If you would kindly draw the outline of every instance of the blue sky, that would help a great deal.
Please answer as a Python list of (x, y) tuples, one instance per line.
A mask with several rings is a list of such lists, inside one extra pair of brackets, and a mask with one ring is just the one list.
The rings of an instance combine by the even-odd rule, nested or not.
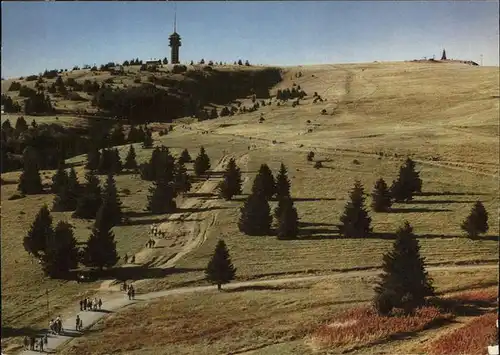
[[(232, 62), (238, 58), (247, 59), (252, 63), (283, 65), (411, 60), (417, 58), (439, 56), (443, 47), (451, 58), (479, 61), (482, 53), (484, 65), (499, 65), (499, 52), (498, 1), (350, 1), (344, 2), (338, 1), (214, 2), (177, 2), (177, 29), (182, 38), (180, 53), (181, 62), (200, 59)], [(44, 69), (71, 68), (75, 65), (100, 64), (138, 57), (144, 60), (169, 56), (168, 37), (173, 28), (174, 3), (170, 2), (2, 2), (2, 78), (41, 73)]]

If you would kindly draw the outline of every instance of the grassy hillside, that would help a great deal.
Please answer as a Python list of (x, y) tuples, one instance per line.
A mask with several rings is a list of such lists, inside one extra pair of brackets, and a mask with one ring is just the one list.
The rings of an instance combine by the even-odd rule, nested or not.
[[(262, 106), (256, 111), (199, 122), (191, 118), (183, 118), (174, 122), (174, 130), (164, 137), (154, 133), (155, 145), (168, 145), (176, 155), (186, 147), (194, 158), (201, 145), (205, 146), (212, 162), (212, 170), (220, 170), (229, 157), (234, 157), (243, 174), (245, 194), (249, 192), (255, 174), (261, 163), (268, 163), (275, 173), (281, 161), (288, 167), (292, 195), (302, 224), (299, 240), (281, 241), (272, 236), (252, 237), (243, 235), (236, 226), (244, 195), (229, 202), (218, 199), (214, 190), (221, 174), (213, 174), (208, 181), (196, 183), (189, 194), (178, 200), (182, 209), (180, 214), (153, 216), (143, 212), (149, 183), (133, 175), (118, 175), (117, 184), (125, 210), (131, 217), (132, 224), (114, 227), (119, 255), (136, 253), (138, 263), (161, 269), (175, 252), (181, 255), (174, 265), (181, 271), (159, 277), (138, 273), (133, 276), (142, 291), (203, 282), (203, 272), (218, 238), (225, 238), (240, 279), (270, 278), (286, 274), (327, 273), (333, 270), (380, 266), (382, 254), (391, 247), (391, 234), (407, 219), (413, 226), (429, 264), (444, 264), (498, 261), (498, 224), (495, 216), (499, 206), (498, 188), (499, 146), (498, 142), (499, 76), (497, 68), (480, 67), (449, 63), (435, 64), (405, 62), (290, 67), (282, 70), (283, 80), (272, 88), (271, 94), (298, 84), (308, 94), (297, 106), (271, 98), (271, 105)], [(32, 263), (22, 246), (22, 239), (41, 204), (52, 202), (53, 194), (36, 195), (13, 201), (7, 200), (15, 191), (19, 172), (2, 174), (3, 179), (13, 183), (2, 185), (2, 326), (18, 329), (46, 324), (44, 289), (50, 289), (52, 314), (64, 311), (84, 294), (106, 290), (100, 282), (78, 285), (74, 281), (60, 282), (44, 278), (36, 261)], [(342, 239), (338, 234), (339, 218), (355, 179), (359, 179), (369, 195), (376, 180), (382, 176), (390, 185), (407, 155), (413, 157), (423, 181), (423, 193), (410, 203), (396, 204), (392, 213), (370, 213), (377, 237), (368, 239)], [(463, 236), (459, 226), (476, 200), (482, 201), (490, 215), (490, 230), (481, 240), (471, 240)], [(90, 232), (91, 221), (72, 220), (69, 213), (53, 213), (55, 220), (65, 219), (75, 225), (78, 240), (84, 243)], [(150, 223), (159, 222), (168, 235), (158, 241), (158, 249), (145, 249)], [(104, 81), (111, 76), (83, 71), (65, 73), (80, 80), (89, 78)], [(57, 106), (75, 112), (79, 104), (91, 110), (88, 102), (76, 104), (54, 97)], [(131, 85), (138, 74), (134, 66), (120, 79), (127, 85)], [(315, 161), (322, 161), (323, 168), (317, 169), (305, 159), (309, 151), (315, 152)], [(136, 144), (138, 161), (148, 160), (151, 152)], [(306, 302), (296, 317), (314, 316)], [(285, 327), (278, 336), (298, 336), (296, 330)], [(238, 97), (241, 106), (252, 106), (251, 97)], [(489, 276), (481, 274), (475, 285), (491, 283)], [(75, 115), (68, 113), (58, 119), (72, 124)], [(68, 159), (69, 163), (83, 164), (85, 155)], [(247, 346), (243, 338), (242, 347), (217, 345), (217, 349), (235, 349)], [(313, 103), (313, 92), (318, 93), (325, 101)], [(188, 302), (174, 301), (183, 309), (192, 305)], [(43, 175), (48, 182), (54, 171), (43, 171)], [(128, 146), (117, 147), (124, 158)], [(299, 298), (311, 291), (295, 290)], [(198, 345), (210, 340), (202, 334)], [(82, 179), (84, 172), (80, 165), (77, 172)], [(250, 301), (241, 298), (236, 306)], [(220, 68), (231, 73), (235, 68)], [(437, 278), (438, 287), (446, 288)], [(319, 303), (328, 295), (321, 295)], [(51, 116), (38, 119), (55, 119)], [(241, 70), (265, 70), (259, 68)]]

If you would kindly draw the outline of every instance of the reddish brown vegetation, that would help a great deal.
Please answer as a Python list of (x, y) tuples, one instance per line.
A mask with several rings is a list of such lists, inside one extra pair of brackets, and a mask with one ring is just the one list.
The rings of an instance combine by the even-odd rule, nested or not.
[(481, 316), (469, 322), (464, 326), (435, 340), (429, 345), (428, 350), (431, 354), (479, 354), (481, 355), (487, 353), (487, 346), (492, 345), (496, 342), (496, 335), (497, 331), (496, 326), (497, 312), (492, 312)]
[(450, 296), (451, 299), (463, 302), (490, 302), (495, 303), (498, 296), (498, 288), (494, 287), (492, 288), (482, 289), (480, 290), (463, 292), (457, 295)]
[(313, 346), (322, 348), (325, 347), (349, 345), (365, 345), (387, 339), (398, 333), (403, 333), (421, 331), (446, 320), (452, 319), (453, 315), (449, 313), (444, 313), (435, 307), (423, 307), (416, 310), (414, 315), (408, 316), (403, 315), (397, 316), (381, 316), (371, 307), (363, 307), (347, 311), (334, 318), (330, 324), (324, 324), (313, 334), (312, 339)]

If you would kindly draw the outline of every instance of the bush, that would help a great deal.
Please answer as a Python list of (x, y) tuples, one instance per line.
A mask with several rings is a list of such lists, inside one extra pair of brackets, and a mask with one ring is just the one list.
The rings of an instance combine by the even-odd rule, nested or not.
[(34, 81), (38, 79), (38, 76), (36, 75), (29, 75), (31, 76), (27, 76), (25, 80), (28, 81)]
[(19, 82), (13, 81), (9, 88), (8, 87), (8, 91), (19, 91), (21, 87), (21, 84)]
[(307, 155), (307, 161), (313, 161), (315, 154), (313, 151), (310, 151)]
[(67, 98), (68, 99), (72, 101), (87, 101), (87, 99), (83, 98), (81, 95), (76, 92), (73, 91), (68, 93)]
[(136, 77), (133, 81), (135, 83), (141, 83), (141, 78), (140, 77)]
[(176, 74), (183, 73), (187, 71), (187, 67), (184, 65), (177, 64), (173, 66), (172, 73)]
[(314, 168), (319, 169), (323, 167), (323, 166), (321, 161), (317, 161), (316, 163), (315, 161)]

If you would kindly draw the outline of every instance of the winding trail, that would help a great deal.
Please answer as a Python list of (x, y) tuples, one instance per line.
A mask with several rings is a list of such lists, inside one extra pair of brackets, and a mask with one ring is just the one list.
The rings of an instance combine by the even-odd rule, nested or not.
[[(186, 287), (142, 294), (138, 294), (135, 300), (129, 300), (124, 293), (113, 293), (103, 297), (103, 311), (77, 311), (73, 314), (63, 319), (63, 327), (65, 330), (65, 335), (49, 335), (47, 350), (52, 352), (70, 342), (73, 338), (85, 335), (85, 330), (91, 327), (108, 314), (116, 312), (127, 306), (142, 302), (145, 302), (159, 298), (173, 295), (210, 292), (218, 292), (216, 286), (198, 286), (194, 287)], [(296, 283), (329, 279), (333, 280), (346, 277), (375, 276), (380, 273), (380, 269), (375, 269), (371, 270), (339, 272), (327, 275), (306, 276), (274, 279), (270, 280), (258, 280), (241, 282), (237, 282), (225, 285), (223, 289), (236, 289), (251, 286), (259, 286), (264, 285), (273, 286), (292, 283)], [(473, 265), (433, 266), (427, 268), (428, 271), (469, 270), (480, 269), (498, 269), (498, 264), (484, 264), (482, 265)], [(74, 327), (77, 314), (83, 320), (84, 332), (75, 331)], [(20, 354), (26, 355), (35, 354), (39, 354), (39, 352), (24, 350)], [(79, 307), (75, 305), (76, 310)]]

